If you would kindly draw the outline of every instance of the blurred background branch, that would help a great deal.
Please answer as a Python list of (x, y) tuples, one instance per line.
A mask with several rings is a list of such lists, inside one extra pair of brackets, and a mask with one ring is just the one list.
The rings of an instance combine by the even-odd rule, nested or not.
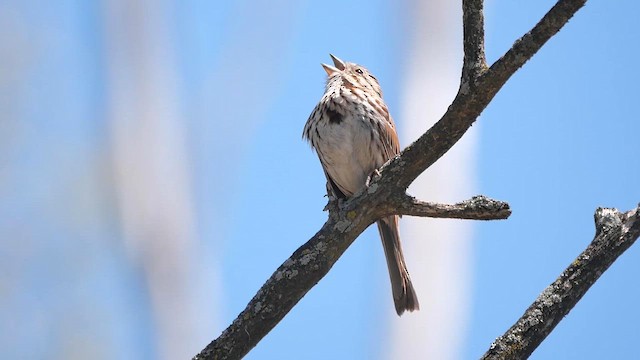
[(112, 0), (105, 3), (104, 9), (106, 76), (106, 111), (110, 134), (110, 157), (113, 162), (113, 185), (125, 248), (133, 263), (138, 265), (144, 282), (157, 338), (159, 356), (166, 359), (179, 359), (198, 343), (198, 335), (213, 325), (208, 319), (212, 319), (218, 301), (215, 296), (205, 303), (198, 295), (198, 273), (195, 260), (198, 253), (198, 238), (195, 226), (193, 192), (189, 165), (192, 161), (188, 155), (186, 121), (180, 110), (179, 83), (176, 71), (176, 50), (164, 42), (172, 36), (168, 3), (143, 0)]

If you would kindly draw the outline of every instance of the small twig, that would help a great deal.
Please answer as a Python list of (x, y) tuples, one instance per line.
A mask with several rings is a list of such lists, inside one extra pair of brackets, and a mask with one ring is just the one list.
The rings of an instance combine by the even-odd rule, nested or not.
[(595, 214), (596, 234), (592, 242), (566, 269), (559, 278), (545, 289), (517, 322), (504, 334), (495, 340), (482, 358), (483, 360), (514, 359), (526, 359), (551, 332), (560, 321), (564, 318), (595, 282), (610, 266), (614, 261), (636, 241), (640, 234), (640, 206), (626, 213), (621, 213), (614, 209), (598, 209)]
[(438, 218), (449, 218), (475, 220), (496, 220), (508, 218), (511, 214), (511, 210), (508, 203), (488, 198), (484, 196), (476, 196), (466, 201), (451, 205), (434, 203), (421, 201), (408, 195), (404, 195), (393, 199), (391, 204), (397, 209), (394, 213), (403, 215)]

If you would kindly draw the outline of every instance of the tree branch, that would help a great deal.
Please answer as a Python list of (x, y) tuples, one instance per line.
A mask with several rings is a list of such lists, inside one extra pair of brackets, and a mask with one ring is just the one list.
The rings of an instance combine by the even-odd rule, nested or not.
[(488, 198), (484, 196), (476, 196), (466, 201), (451, 205), (426, 202), (416, 199), (414, 197), (404, 194), (403, 196), (394, 198), (393, 205), (397, 210), (400, 215), (405, 215), (438, 218), (449, 218), (475, 220), (496, 220), (508, 218), (511, 214), (511, 210), (508, 203)]
[(479, 75), (487, 69), (484, 45), (484, 28), (483, 5), (483, 0), (463, 0), (463, 36), (464, 56), (462, 74), (462, 86), (471, 86), (471, 82), (480, 76)]
[[(193, 359), (238, 359), (242, 357), (262, 339), (330, 269), (351, 244), (370, 224), (384, 215), (386, 211), (399, 214), (400, 208), (394, 212), (395, 201), (391, 201), (387, 203), (376, 202), (380, 206), (361, 206), (348, 202), (339, 208), (336, 201), (332, 203), (329, 219), (318, 233), (291, 255), (272, 275), (231, 325), (199, 354)], [(479, 196), (455, 205), (433, 204), (417, 201), (398, 201), (397, 205), (405, 209), (407, 214), (442, 218), (449, 217), (471, 219), (502, 219), (509, 216), (510, 210), (506, 203)], [(376, 191), (355, 195), (354, 199), (380, 198), (380, 196), (374, 197)], [(400, 199), (413, 199), (407, 196)]]
[[(389, 166), (389, 170), (394, 178), (389, 180), (400, 189), (406, 189), (415, 179), (419, 175), (448, 151), (462, 136), (471, 126), (508, 79), (527, 61), (554, 35), (558, 32), (581, 7), (585, 4), (586, 0), (560, 0), (541, 20), (532, 30), (523, 36), (497, 61), (487, 70), (480, 73), (474, 81), (462, 82), (458, 94), (441, 119), (421, 137), (403, 151), (401, 159), (395, 158)], [(467, 15), (463, 18), (465, 29), (474, 29), (482, 22), (477, 20), (478, 16)], [(475, 68), (474, 57), (465, 55), (465, 62), (463, 68)], [(465, 44), (464, 49), (467, 51), (478, 47)], [(469, 9), (463, 9), (464, 13), (474, 13)], [(469, 36), (465, 41), (473, 41), (473, 37)], [(464, 4), (471, 3), (476, 3), (470, 0)]]
[[(434, 216), (429, 207), (435, 205), (416, 201), (407, 202), (399, 201), (403, 197), (408, 186), (425, 170), (441, 157), (460, 139), (507, 80), (525, 62), (552, 36), (564, 25), (580, 6), (560, 6), (561, 10), (554, 10), (561, 4), (584, 4), (585, 0), (560, 0), (532, 31), (523, 37), (495, 64), (487, 71), (484, 56), (484, 33), (481, 0), (464, 0), (464, 49), (463, 80), (455, 100), (441, 119), (421, 137), (380, 169), (380, 176), (375, 176), (369, 185), (340, 206), (330, 205), (329, 218), (317, 234), (297, 250), (278, 268), (234, 321), (220, 336), (209, 344), (193, 359), (240, 359), (260, 341), (331, 268), (353, 241), (370, 225), (383, 216), (391, 214)], [(439, 217), (478, 218), (450, 208), (449, 213)], [(493, 218), (503, 218), (508, 216), (508, 207), (498, 206)], [(470, 206), (483, 202), (472, 200)]]
[(622, 214), (615, 209), (597, 209), (595, 215), (596, 234), (592, 242), (566, 269), (559, 278), (545, 289), (517, 322), (504, 334), (493, 342), (490, 348), (483, 356), (482, 360), (513, 359), (526, 359), (551, 332), (560, 321), (564, 318), (595, 282), (610, 266), (614, 261), (636, 241), (640, 234), (640, 206), (628, 212)]

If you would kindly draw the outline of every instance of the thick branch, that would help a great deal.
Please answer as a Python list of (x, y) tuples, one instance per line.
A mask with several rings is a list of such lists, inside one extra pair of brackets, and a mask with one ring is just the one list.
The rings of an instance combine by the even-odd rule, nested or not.
[(346, 249), (367, 226), (354, 227), (349, 224), (342, 224), (331, 216), (319, 232), (306, 243), (294, 252), (271, 276), (245, 308), (226, 330), (193, 359), (240, 359), (256, 345), (330, 269)]
[[(349, 203), (341, 208), (334, 207), (329, 219), (317, 234), (292, 254), (272, 275), (231, 325), (215, 340), (206, 347), (195, 359), (239, 359), (255, 346), (331, 268), (362, 231), (374, 221), (384, 215), (384, 211), (396, 205), (392, 203), (360, 208)], [(503, 219), (510, 215), (508, 204), (481, 196), (478, 196), (464, 202), (453, 205), (424, 203), (416, 200), (409, 202), (398, 201), (398, 205), (415, 215), (443, 218), (488, 219)], [(401, 199), (414, 199), (408, 196)]]
[(609, 267), (614, 261), (636, 241), (640, 234), (640, 206), (626, 213), (621, 213), (614, 209), (598, 209), (595, 214), (596, 232), (594, 240), (567, 268), (558, 279), (546, 288), (524, 314), (507, 332), (492, 343), (490, 348), (481, 359), (487, 360), (506, 359), (524, 359), (530, 355), (577, 303), (594, 283)]
[(407, 195), (392, 199), (391, 205), (398, 210), (392, 212), (402, 215), (439, 218), (450, 218), (476, 220), (495, 220), (508, 218), (511, 214), (511, 210), (508, 203), (488, 198), (484, 196), (476, 196), (469, 200), (452, 205), (427, 202), (421, 201)]

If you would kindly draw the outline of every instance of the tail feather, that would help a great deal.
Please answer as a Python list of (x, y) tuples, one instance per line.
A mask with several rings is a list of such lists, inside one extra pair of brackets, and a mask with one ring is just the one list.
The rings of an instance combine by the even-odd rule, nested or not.
[(393, 297), (397, 314), (400, 315), (405, 311), (412, 311), (419, 310), (419, 303), (406, 266), (401, 246), (398, 229), (398, 216), (391, 216), (382, 219), (377, 222), (385, 254), (390, 277)]

